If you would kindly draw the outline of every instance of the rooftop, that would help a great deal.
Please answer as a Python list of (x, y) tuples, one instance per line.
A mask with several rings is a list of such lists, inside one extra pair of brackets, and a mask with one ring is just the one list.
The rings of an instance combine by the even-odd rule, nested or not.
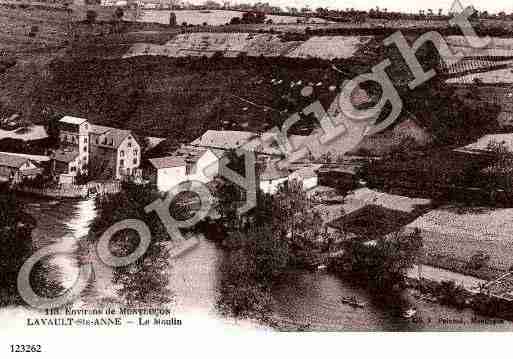
[(260, 178), (262, 180), (268, 180), (266, 181), (273, 180), (287, 178), (288, 178), (288, 173), (289, 172), (284, 169), (279, 169), (277, 165), (277, 161), (272, 161), (274, 162), (269, 162), (263, 172), (261, 173)]
[(3, 153), (0, 153), (0, 166), (5, 167), (14, 168), (18, 168), (29, 161), (28, 159), (18, 156), (11, 155)]
[(298, 178), (302, 180), (310, 178), (314, 178), (317, 177), (317, 171), (324, 165), (320, 164), (316, 164), (312, 165), (306, 166), (295, 171), (291, 174), (291, 177)]
[(64, 116), (63, 118), (58, 121), (60, 122), (75, 125), (80, 125), (85, 122), (87, 121), (87, 119), (70, 116)]
[(92, 124), (90, 130), (90, 132), (101, 136), (105, 136), (106, 141), (105, 143), (101, 143), (98, 145), (112, 148), (118, 148), (121, 144), (125, 138), (132, 134), (130, 130), (119, 129), (111, 127), (96, 125)]
[(412, 220), (412, 214), (401, 211), (395, 210), (377, 205), (367, 205), (329, 223), (328, 226), (335, 228), (344, 230), (346, 232), (366, 236), (380, 236), (399, 231), (404, 226)]
[(208, 147), (212, 147), (222, 149), (236, 149), (240, 147), (258, 136), (256, 133), (244, 131), (224, 131), (208, 130), (201, 136), (195, 140), (191, 144), (194, 146)]
[(29, 159), (36, 162), (45, 162), (50, 160), (50, 157), (48, 156), (38, 155), (34, 155), (21, 153), (1, 152), (0, 151), (0, 155), (18, 156), (19, 157), (26, 159)]
[(484, 136), (480, 138), (475, 142), (467, 145), (463, 147), (457, 148), (455, 151), (467, 153), (484, 153), (488, 152), (487, 146), (492, 142), (505, 144), (506, 150), (513, 151), (513, 133), (502, 133), (500, 134), (489, 134)]
[(186, 165), (185, 161), (183, 157), (170, 156), (166, 156), (168, 157), (154, 158), (149, 159), (149, 161), (156, 169), (169, 168), (178, 167), (182, 167)]

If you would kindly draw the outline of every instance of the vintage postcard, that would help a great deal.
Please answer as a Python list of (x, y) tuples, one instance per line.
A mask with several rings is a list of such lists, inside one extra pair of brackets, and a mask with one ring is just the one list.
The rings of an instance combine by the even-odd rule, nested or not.
[(197, 332), (237, 335), (250, 332), (270, 337), (287, 332), (304, 339), (313, 333), (404, 332), (513, 332), (513, 5), (501, 0), (403, 2), (396, 0), (272, 0), (268, 2), (149, 0), (0, 0), (0, 339), (0, 358), (30, 351), (63, 357), (66, 353), (44, 339), (71, 333), (87, 336), (102, 333), (130, 333), (123, 348), (136, 350), (149, 334), (166, 338), (189, 338), (198, 345)]

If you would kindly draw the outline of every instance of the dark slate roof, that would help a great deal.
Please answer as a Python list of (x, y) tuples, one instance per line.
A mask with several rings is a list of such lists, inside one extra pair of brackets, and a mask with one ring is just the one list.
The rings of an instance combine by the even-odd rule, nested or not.
[(104, 135), (107, 140), (106, 144), (100, 143), (100, 147), (101, 146), (117, 149), (125, 138), (132, 134), (130, 130), (119, 129), (105, 126), (95, 125), (91, 125), (90, 133), (91, 132), (98, 135)]
[(149, 162), (157, 169), (167, 168), (178, 167), (182, 167), (186, 165), (184, 158), (172, 156), (167, 156), (169, 157), (153, 158), (149, 159)]
[(391, 209), (376, 205), (367, 205), (344, 216), (334, 220), (327, 225), (333, 228), (341, 229), (348, 233), (365, 236), (381, 236), (398, 231), (413, 220), (415, 216), (410, 213)]

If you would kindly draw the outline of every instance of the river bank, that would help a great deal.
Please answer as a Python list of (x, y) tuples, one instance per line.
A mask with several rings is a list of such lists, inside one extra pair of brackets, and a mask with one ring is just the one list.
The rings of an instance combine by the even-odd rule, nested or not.
[[(218, 306), (221, 296), (222, 273), (220, 269), (229, 253), (206, 237), (200, 237), (198, 242), (191, 242), (174, 253), (169, 276), (169, 288), (172, 292), (173, 301), (166, 305), (173, 310), (173, 315), (183, 320), (184, 326), (206, 325), (213, 328), (216, 323), (229, 323), (230, 327), (239, 330), (261, 329), (287, 331), (307, 330), (316, 331), (461, 331), (513, 331), (513, 323), (506, 321), (493, 323), (492, 317), (479, 315), (468, 308), (459, 309), (424, 299), (415, 298), (416, 290), (410, 290), (405, 294), (407, 305), (417, 308), (416, 317), (406, 320), (389, 305), (360, 285), (325, 271), (310, 271), (299, 269), (286, 269), (273, 284), (270, 290), (272, 300), (268, 321), (244, 320), (219, 313)], [(61, 244), (66, 254), (56, 257), (50, 261), (51, 268), (43, 274), (68, 288), (73, 282), (81, 262), (78, 241), (91, 245), (86, 238), (91, 223), (98, 214), (93, 200), (70, 200), (60, 201), (44, 198), (26, 197), (20, 198), (27, 211), (38, 222), (33, 232), (34, 250), (53, 244)], [(83, 293), (75, 305), (79, 307), (83, 305), (89, 308), (101, 307), (107, 303), (121, 303), (112, 283), (112, 272), (109, 267), (98, 266), (93, 283)], [(21, 307), (0, 310), (1, 321), (19, 321), (22, 317), (30, 315), (30, 311)], [(339, 298), (353, 296), (368, 304), (363, 308), (355, 308), (341, 302)]]

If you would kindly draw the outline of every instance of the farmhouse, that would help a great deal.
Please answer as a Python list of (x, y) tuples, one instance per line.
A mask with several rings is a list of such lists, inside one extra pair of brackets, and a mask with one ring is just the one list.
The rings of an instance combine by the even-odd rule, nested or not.
[(33, 161), (19, 156), (15, 156), (2, 153), (0, 156), (0, 180), (13, 183), (18, 183), (22, 181), (27, 178), (31, 179), (42, 173), (42, 169)]

